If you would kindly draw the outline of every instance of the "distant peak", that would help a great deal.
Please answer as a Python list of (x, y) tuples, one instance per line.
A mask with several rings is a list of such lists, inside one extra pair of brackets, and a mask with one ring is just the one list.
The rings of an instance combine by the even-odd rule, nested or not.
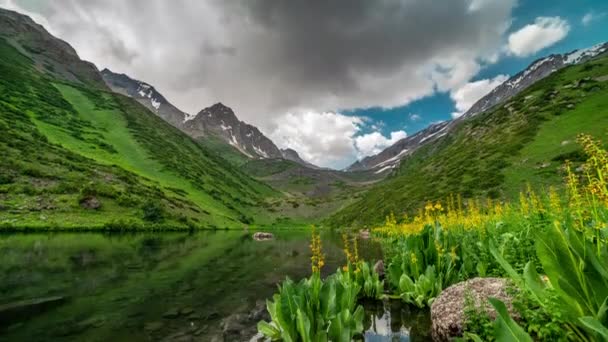
[(231, 112), (231, 108), (227, 106), (220, 102), (218, 102), (211, 106), (210, 109), (219, 110), (230, 110)]

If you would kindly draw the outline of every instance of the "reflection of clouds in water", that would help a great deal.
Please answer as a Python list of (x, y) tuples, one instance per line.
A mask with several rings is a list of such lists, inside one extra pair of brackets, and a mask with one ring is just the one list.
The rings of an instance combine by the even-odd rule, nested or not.
[(370, 317), (370, 326), (364, 333), (365, 341), (372, 342), (397, 341), (410, 341), (410, 333), (409, 329), (401, 324), (398, 331), (394, 331), (391, 327), (391, 312), (384, 304), (384, 311), (382, 315), (372, 314)]

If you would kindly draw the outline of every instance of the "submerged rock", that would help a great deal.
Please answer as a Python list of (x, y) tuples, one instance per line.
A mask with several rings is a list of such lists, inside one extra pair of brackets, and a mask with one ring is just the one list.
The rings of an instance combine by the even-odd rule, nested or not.
[(259, 336), (257, 336), (257, 323), (261, 320), (269, 321), (270, 317), (266, 309), (265, 301), (257, 301), (255, 307), (250, 311), (246, 313), (236, 313), (223, 319), (220, 325), (223, 333), (223, 337), (225, 341), (255, 341), (259, 340)]
[(264, 232), (256, 232), (255, 234), (254, 232), (253, 238), (254, 240), (259, 241), (269, 240), (274, 238), (274, 236), (272, 233)]
[(506, 292), (511, 282), (507, 279), (501, 278), (475, 278), (470, 280), (453, 285), (447, 288), (436, 298), (431, 307), (432, 335), (434, 341), (448, 341), (455, 337), (461, 336), (464, 330), (466, 303), (467, 297), (476, 308), (486, 311), (491, 320), (496, 319), (496, 312), (488, 301), (488, 298), (493, 297), (503, 301), (506, 305), (511, 315), (514, 316), (514, 312), (512, 304), (512, 297)]
[(172, 308), (163, 314), (163, 318), (174, 319), (172, 318), (177, 318), (180, 314), (180, 313), (179, 309), (175, 308)]
[(18, 321), (22, 319), (26, 319), (62, 304), (67, 301), (67, 297), (59, 296), (38, 298), (9, 303), (8, 304), (0, 305), (0, 326), (10, 323)]

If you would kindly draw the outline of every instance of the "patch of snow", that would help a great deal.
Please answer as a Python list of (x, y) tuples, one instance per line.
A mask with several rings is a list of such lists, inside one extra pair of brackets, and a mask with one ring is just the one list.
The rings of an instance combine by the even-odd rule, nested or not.
[(253, 133), (251, 132), (249, 133), (247, 133), (246, 136), (247, 137), (249, 138), (253, 136)]
[(268, 154), (264, 151), (258, 147), (254, 145), (252, 145), (254, 150), (256, 153), (264, 158), (268, 158)]
[(138, 92), (140, 96), (145, 97), (146, 97), (146, 93), (142, 90), (140, 89)]
[(506, 82), (506, 85), (512, 87), (510, 88), (515, 88), (519, 86), (520, 82), (525, 79), (528, 75), (536, 70), (545, 63), (553, 60), (555, 56), (549, 56), (549, 57), (541, 59), (536, 62), (522, 72), (517, 78), (510, 80)]
[(240, 147), (236, 138), (233, 133), (232, 135), (231, 133), (231, 138), (229, 142), (232, 145), (240, 149)]
[(446, 125), (439, 130), (421, 139), (419, 143), (421, 143), (420, 144), (433, 137), (437, 135), (438, 135), (437, 138), (444, 136), (447, 133), (439, 134), (442, 133), (448, 126)]
[(385, 171), (392, 169), (396, 167), (396, 165), (389, 165), (387, 166), (386, 166), (374, 172), (375, 174), (379, 174)]
[(576, 64), (582, 61), (584, 58), (596, 56), (606, 51), (606, 47), (602, 44), (598, 44), (586, 49), (577, 50), (567, 55), (565, 62), (567, 64)]
[(408, 149), (404, 149), (401, 151), (395, 156), (377, 164), (370, 168), (374, 169), (380, 167), (382, 167), (386, 165), (394, 162), (400, 160), (402, 156), (406, 154), (408, 151)]
[(224, 121), (222, 119), (220, 127), (223, 129), (221, 130), (228, 131), (226, 130), (230, 130), (233, 128), (229, 125), (225, 125)]
[(187, 114), (189, 113), (184, 113), (185, 115), (183, 122), (184, 123), (188, 121), (192, 120), (197, 117), (195, 116), (197, 115)]
[(151, 103), (153, 107), (157, 110), (158, 110), (161, 104), (161, 103), (154, 98), (151, 98)]

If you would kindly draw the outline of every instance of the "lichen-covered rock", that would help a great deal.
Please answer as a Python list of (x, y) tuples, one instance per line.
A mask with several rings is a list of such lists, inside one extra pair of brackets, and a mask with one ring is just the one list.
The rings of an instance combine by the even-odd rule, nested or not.
[(378, 260), (375, 264), (373, 268), (376, 273), (378, 274), (380, 279), (383, 279), (385, 275), (385, 268), (383, 260)]
[(497, 314), (488, 301), (488, 298), (493, 297), (503, 301), (506, 305), (512, 317), (514, 314), (512, 303), (512, 298), (507, 291), (510, 284), (509, 279), (499, 278), (475, 278), (470, 280), (453, 285), (443, 290), (441, 294), (436, 298), (431, 307), (432, 335), (434, 341), (448, 341), (455, 337), (462, 336), (466, 319), (465, 314), (467, 296), (475, 307), (484, 309), (488, 314), (491, 319), (495, 319)]

